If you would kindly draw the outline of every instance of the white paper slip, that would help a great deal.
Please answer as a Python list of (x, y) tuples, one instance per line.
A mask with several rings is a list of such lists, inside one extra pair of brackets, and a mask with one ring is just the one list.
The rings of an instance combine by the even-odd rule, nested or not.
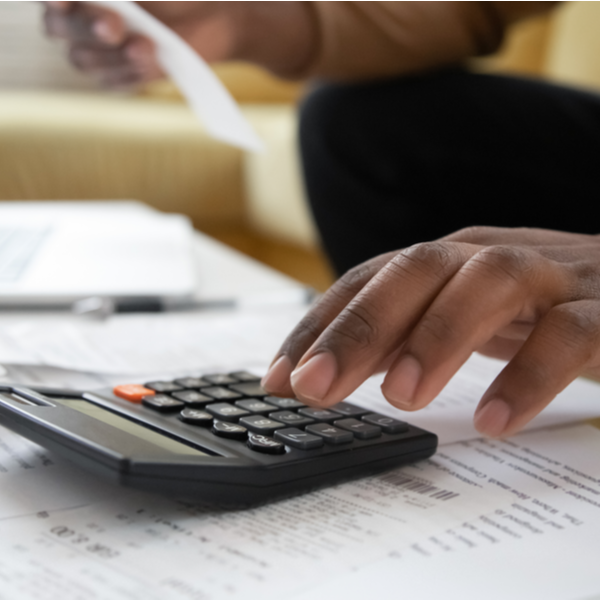
[(180, 90), (193, 110), (213, 137), (246, 150), (259, 151), (263, 149), (263, 143), (244, 117), (230, 94), (209, 67), (193, 49), (177, 34), (135, 3), (130, 1), (98, 1), (97, 3), (119, 14), (131, 30), (148, 37), (154, 42), (159, 63), (164, 72), (168, 74)]
[[(440, 445), (479, 438), (481, 434), (473, 427), (473, 414), (484, 392), (507, 363), (474, 353), (432, 403), (419, 411), (411, 412), (402, 411), (389, 404), (381, 393), (380, 386), (383, 380), (383, 374), (373, 377), (347, 399), (377, 412), (406, 421), (411, 424), (436, 433), (439, 437)], [(574, 381), (562, 392), (536, 417), (523, 430), (529, 430), (569, 423), (573, 423), (600, 416), (600, 384), (580, 378)]]
[(204, 370), (240, 365), (268, 365), (284, 338), (306, 310), (306, 306), (281, 309), (272, 308), (267, 311), (236, 311), (115, 315), (103, 322), (80, 319), (29, 319), (14, 323), (8, 317), (0, 319), (0, 364), (19, 364), (42, 365), (109, 374), (195, 373)]

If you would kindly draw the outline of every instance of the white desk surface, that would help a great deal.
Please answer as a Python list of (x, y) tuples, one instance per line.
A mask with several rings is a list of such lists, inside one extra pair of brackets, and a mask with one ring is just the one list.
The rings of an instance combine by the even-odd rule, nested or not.
[(281, 296), (287, 294), (291, 296), (304, 289), (298, 282), (219, 242), (200, 232), (196, 232), (195, 248), (198, 272), (198, 300), (215, 301), (272, 295)]

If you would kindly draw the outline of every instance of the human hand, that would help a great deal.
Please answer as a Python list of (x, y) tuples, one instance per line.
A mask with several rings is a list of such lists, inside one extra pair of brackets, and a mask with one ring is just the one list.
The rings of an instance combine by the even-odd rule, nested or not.
[(93, 2), (56, 2), (45, 2), (44, 22), (47, 35), (67, 40), (69, 60), (78, 69), (93, 76), (103, 85), (116, 88), (129, 87), (162, 77), (155, 55), (153, 42), (145, 37), (128, 31), (120, 15), (97, 5)]
[(475, 413), (474, 424), (481, 433), (494, 437), (510, 435), (522, 428), (574, 379), (581, 374), (600, 376), (600, 237), (535, 229), (509, 229), (478, 227), (463, 230), (443, 238), (377, 257), (349, 271), (325, 294), (285, 340), (262, 384), (271, 393), (283, 396), (294, 395), (310, 405), (327, 407), (343, 400), (375, 372), (387, 372), (381, 390), (391, 404), (403, 410), (417, 410), (431, 403), (474, 350), (510, 361), (484, 394)]
[[(313, 50), (315, 31), (309, 10), (304, 2), (194, 2), (161, 1), (137, 3), (177, 33), (208, 62), (231, 60), (243, 60), (254, 62), (283, 75), (290, 74), (300, 69), (309, 58)], [(54, 2), (46, 2), (45, 24), (48, 35), (68, 40), (70, 59), (74, 66), (97, 77), (103, 84), (113, 87), (130, 86), (161, 77), (152, 42), (148, 38), (128, 31), (119, 15), (92, 2)]]

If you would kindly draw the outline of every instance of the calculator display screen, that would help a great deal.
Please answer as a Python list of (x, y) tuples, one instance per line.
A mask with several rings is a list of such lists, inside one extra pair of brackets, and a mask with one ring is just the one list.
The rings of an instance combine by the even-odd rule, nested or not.
[(192, 447), (165, 436), (150, 429), (146, 428), (107, 410), (86, 401), (65, 399), (54, 399), (52, 400), (112, 426), (129, 434), (159, 447), (169, 452), (182, 455), (209, 456), (209, 455)]

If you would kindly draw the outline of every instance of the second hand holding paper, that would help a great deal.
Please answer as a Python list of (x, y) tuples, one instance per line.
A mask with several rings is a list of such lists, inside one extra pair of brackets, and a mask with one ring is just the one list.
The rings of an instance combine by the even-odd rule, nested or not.
[(245, 150), (258, 151), (263, 150), (263, 143), (246, 120), (230, 94), (209, 67), (191, 47), (173, 31), (133, 2), (101, 0), (98, 4), (119, 14), (124, 20), (129, 29), (150, 38), (155, 44), (157, 57), (161, 67), (171, 78), (185, 97), (189, 105), (205, 126), (209, 134), (216, 138)]

